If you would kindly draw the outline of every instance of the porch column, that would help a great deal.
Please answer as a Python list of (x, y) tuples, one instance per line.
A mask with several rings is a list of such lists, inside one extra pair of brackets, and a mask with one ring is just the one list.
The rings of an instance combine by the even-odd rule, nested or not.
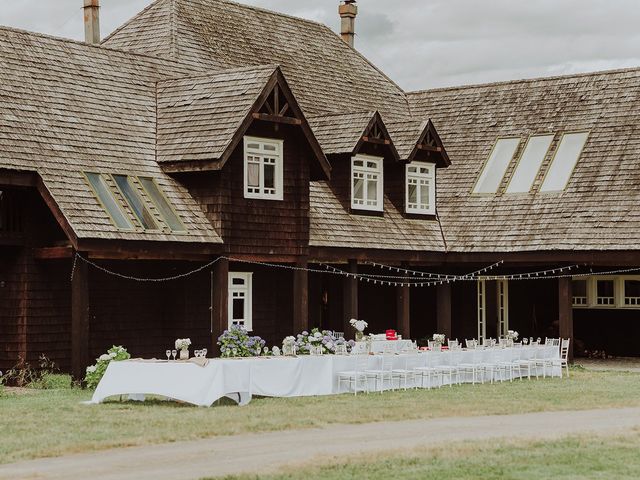
[(406, 285), (396, 287), (396, 295), (397, 327), (404, 340), (405, 339), (411, 339), (410, 320), (410, 287)]
[(86, 262), (79, 259), (76, 262), (71, 285), (71, 360), (72, 374), (75, 379), (80, 380), (84, 378), (85, 369), (89, 364), (89, 287), (88, 266)]
[(448, 338), (450, 338), (452, 334), (452, 314), (451, 305), (452, 293), (451, 284), (445, 283), (436, 287), (437, 331), (436, 333), (444, 334)]
[(212, 276), (211, 309), (211, 321), (212, 349), (217, 356), (221, 353), (217, 344), (218, 337), (227, 329), (228, 323), (228, 286), (229, 260), (220, 258), (214, 265)]
[[(358, 318), (358, 282), (357, 278), (348, 277), (344, 277), (343, 282), (343, 328), (346, 338), (353, 338), (355, 334), (353, 328), (349, 323), (352, 318)], [(347, 272), (357, 274), (358, 270), (357, 260), (348, 260)]]
[(307, 268), (308, 264), (307, 260), (301, 260), (296, 263), (296, 267), (305, 270), (294, 270), (293, 279), (293, 331), (294, 335), (309, 330), (309, 306), (308, 302), (309, 292), (309, 281)]
[(574, 338), (573, 319), (572, 294), (571, 278), (560, 278), (558, 281), (558, 294), (559, 330), (560, 338), (570, 338), (569, 361), (573, 361)]

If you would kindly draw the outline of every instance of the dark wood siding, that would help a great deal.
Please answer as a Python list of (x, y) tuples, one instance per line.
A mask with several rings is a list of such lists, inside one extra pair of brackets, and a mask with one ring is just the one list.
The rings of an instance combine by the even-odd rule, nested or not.
[(236, 149), (220, 172), (190, 174), (180, 178), (199, 202), (214, 226), (222, 235), (229, 253), (253, 255), (306, 256), (308, 252), (309, 232), (309, 187), (311, 162), (317, 163), (298, 127), (286, 125), (278, 125), (277, 131), (274, 124), (259, 122), (252, 125), (247, 134), (258, 137), (284, 139), (284, 197), (282, 201), (254, 199), (245, 199), (243, 178), (244, 158), (242, 142)]

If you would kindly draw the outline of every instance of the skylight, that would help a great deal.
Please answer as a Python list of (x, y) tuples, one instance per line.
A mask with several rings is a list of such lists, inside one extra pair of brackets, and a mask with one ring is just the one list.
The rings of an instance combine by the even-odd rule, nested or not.
[(156, 230), (158, 227), (152, 215), (144, 203), (137, 190), (131, 183), (129, 179), (126, 175), (113, 175), (113, 177), (120, 190), (145, 230)]
[(553, 140), (554, 135), (542, 135), (540, 136), (534, 136), (530, 137), (506, 190), (507, 193), (514, 193), (529, 192), (531, 189), (545, 157)]
[(540, 191), (545, 192), (564, 190), (577, 163), (578, 159), (587, 140), (588, 136), (588, 132), (581, 132), (579, 133), (569, 133), (563, 135), (558, 148), (547, 172)]
[(125, 215), (113, 194), (106, 184), (103, 177), (99, 174), (86, 172), (85, 174), (95, 193), (98, 199), (117, 227), (121, 229), (132, 229), (133, 227), (132, 223)]
[(496, 193), (501, 183), (507, 168), (513, 157), (517, 149), (520, 142), (520, 138), (501, 138), (498, 139), (482, 172), (474, 188), (473, 193)]
[(169, 203), (152, 178), (142, 177), (138, 177), (143, 187), (167, 224), (172, 231), (185, 231), (185, 228), (177, 215)]

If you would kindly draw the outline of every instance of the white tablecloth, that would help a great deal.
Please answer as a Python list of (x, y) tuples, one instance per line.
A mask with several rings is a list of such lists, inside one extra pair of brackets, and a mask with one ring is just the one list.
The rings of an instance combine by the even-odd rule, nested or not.
[[(141, 399), (146, 395), (156, 395), (200, 406), (210, 406), (218, 399), (228, 397), (242, 405), (248, 403), (253, 395), (273, 397), (293, 397), (337, 394), (344, 391), (338, 384), (338, 372), (355, 369), (355, 356), (321, 355), (323, 356), (271, 357), (236, 359), (213, 359), (204, 367), (188, 362), (142, 362), (133, 360), (110, 363), (92, 398), (92, 403), (99, 403), (110, 397), (126, 395)], [(393, 355), (394, 369), (421, 366), (454, 365), (464, 363), (493, 362), (535, 358), (559, 358), (559, 347), (527, 347), (483, 350), (435, 351)], [(382, 355), (370, 355), (367, 360), (369, 369), (382, 368)], [(558, 368), (552, 374), (559, 375)]]
[(412, 340), (396, 340), (388, 341), (384, 340), (382, 341), (373, 341), (372, 344), (372, 349), (371, 349), (373, 353), (383, 353), (387, 348), (392, 353), (398, 353), (411, 348), (412, 346)]

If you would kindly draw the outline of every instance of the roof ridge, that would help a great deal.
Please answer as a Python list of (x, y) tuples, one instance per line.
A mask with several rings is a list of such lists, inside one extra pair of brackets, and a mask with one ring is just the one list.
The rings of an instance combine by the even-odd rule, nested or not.
[(547, 81), (585, 77), (601, 75), (637, 72), (640, 73), (640, 67), (627, 67), (623, 68), (591, 71), (560, 75), (546, 76), (518, 79), (505, 80), (483, 83), (475, 83), (471, 84), (442, 87), (438, 87), (430, 89), (424, 89), (406, 92), (407, 95), (418, 95), (416, 94), (453, 90), (461, 90), (475, 88), (514, 84), (533, 83), (543, 81)]
[(226, 68), (224, 69), (202, 73), (194, 74), (190, 74), (180, 77), (173, 77), (160, 80), (157, 82), (160, 83), (184, 80), (194, 80), (214, 77), (230, 73), (246, 71), (254, 71), (260, 69), (268, 70), (272, 73), (281, 68), (279, 64), (259, 64), (247, 66)]
[(322, 113), (314, 115), (307, 115), (306, 118), (309, 119), (325, 118), (330, 117), (346, 116), (351, 115), (365, 114), (373, 116), (378, 110), (368, 110), (363, 110), (344, 112), (334, 112)]
[[(174, 59), (165, 57), (142, 53), (135, 51), (121, 49), (99, 44), (91, 44), (83, 41), (37, 32), (27, 30), (8, 26), (0, 25), (0, 31), (5, 31), (28, 35), (51, 40), (62, 43), (73, 44), (83, 47), (90, 48), (95, 48), (107, 51), (116, 52), (128, 56), (142, 57), (168, 63), (191, 70), (195, 70), (194, 66), (189, 66)], [(162, 2), (166, 0), (158, 0)]]
[(187, 2), (191, 2), (196, 1), (201, 3), (212, 2), (216, 2), (230, 4), (243, 8), (252, 10), (264, 13), (267, 13), (279, 16), (304, 22), (319, 26), (327, 26), (320, 22), (300, 17), (269, 9), (263, 7), (259, 7), (252, 5), (245, 4), (238, 1), (228, 0), (176, 0), (174, 1)]
[(154, 0), (154, 1), (123, 23), (104, 38), (101, 40), (101, 44), (109, 40), (128, 26), (132, 22), (148, 12), (148, 11), (157, 6), (163, 2), (171, 1), (169, 0)]

